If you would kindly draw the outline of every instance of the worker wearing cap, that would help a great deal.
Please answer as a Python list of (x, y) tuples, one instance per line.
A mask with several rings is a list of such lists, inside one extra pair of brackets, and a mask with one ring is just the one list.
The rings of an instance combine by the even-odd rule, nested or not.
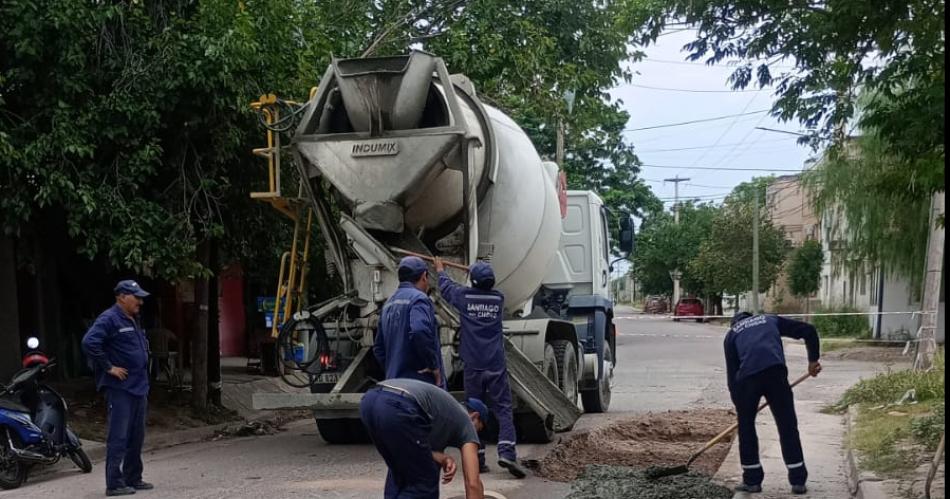
[(399, 378), (413, 378), (431, 383), (446, 388), (440, 339), (432, 301), (427, 294), (429, 288), (426, 262), (417, 257), (409, 256), (400, 261), (397, 272), (400, 283), (398, 288), (383, 306), (373, 348), (374, 355), (384, 371), (386, 379)]
[(788, 380), (782, 337), (804, 340), (807, 350), (810, 375), (816, 376), (821, 372), (819, 339), (816, 329), (810, 324), (773, 315), (757, 315), (741, 312), (733, 317), (731, 327), (724, 340), (728, 387), (737, 412), (740, 459), (743, 471), (743, 481), (735, 490), (742, 492), (761, 492), (764, 472), (760, 462), (755, 420), (761, 398), (765, 396), (778, 428), (782, 452), (793, 494), (806, 494), (807, 473), (798, 428), (793, 396)]
[(108, 411), (108, 430), (106, 452), (106, 496), (132, 495), (138, 490), (152, 489), (153, 485), (142, 480), (143, 465), (141, 456), (144, 439), (149, 387), (148, 368), (149, 351), (147, 338), (137, 319), (144, 300), (149, 294), (133, 280), (122, 280), (114, 288), (116, 303), (99, 316), (83, 338), (82, 347), (94, 370), (97, 388), (105, 393)]
[[(467, 397), (487, 400), (498, 421), (498, 464), (518, 478), (524, 478), (526, 474), (517, 461), (516, 444), (516, 434), (513, 419), (512, 400), (506, 363), (502, 325), (504, 306), (504, 294), (494, 289), (495, 278), (491, 265), (480, 260), (471, 266), (469, 273), (472, 287), (468, 287), (457, 284), (446, 274), (442, 260), (436, 257), (435, 266), (439, 276), (439, 286), (441, 295), (460, 312), (461, 320), (460, 343), (460, 355), (464, 363), (464, 386)], [(479, 455), (482, 472), (489, 471), (485, 461), (485, 450), (482, 444)]]
[(414, 379), (389, 379), (378, 384), (363, 396), (360, 406), (360, 415), (369, 435), (388, 467), (384, 497), (388, 499), (437, 499), (439, 495), (439, 477), (441, 469), (443, 483), (450, 483), (458, 470), (454, 459), (444, 453), (446, 447), (454, 447), (461, 451), (462, 468), (466, 499), (482, 499), (485, 492), (479, 475), (478, 454), (479, 432), (484, 429), (485, 423), (491, 416), (485, 404), (474, 398), (460, 404), (446, 391), (434, 385)]

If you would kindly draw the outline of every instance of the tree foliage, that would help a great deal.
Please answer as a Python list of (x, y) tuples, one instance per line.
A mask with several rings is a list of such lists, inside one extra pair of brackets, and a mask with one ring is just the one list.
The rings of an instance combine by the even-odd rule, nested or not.
[(824, 255), (821, 245), (818, 241), (809, 239), (793, 251), (789, 258), (788, 271), (788, 278), (789, 288), (793, 295), (800, 297), (807, 297), (819, 291), (821, 271), (824, 260)]
[[(752, 290), (753, 229), (755, 218), (751, 202), (740, 194), (750, 190), (757, 191), (756, 180), (736, 187), (714, 219), (709, 237), (701, 244), (697, 255), (690, 263), (687, 270), (689, 274), (701, 280), (709, 289), (731, 294), (739, 294)], [(779, 275), (787, 251), (787, 242), (781, 229), (774, 226), (767, 218), (765, 208), (759, 209), (759, 292), (767, 290)]]
[(846, 152), (832, 151), (804, 177), (817, 211), (823, 218), (824, 237), (831, 241), (842, 241), (833, 253), (832, 263), (835, 269), (848, 268), (853, 269), (867, 262), (882, 266), (885, 271), (906, 277), (913, 283), (919, 282), (926, 255), (929, 230), (930, 196), (920, 191), (913, 178), (909, 178), (901, 162), (888, 153), (888, 149), (875, 133), (853, 139)]
[(16, 233), (30, 229), (30, 222), (43, 212), (60, 212), (79, 251), (91, 257), (103, 254), (115, 266), (166, 277), (190, 276), (200, 269), (194, 252), (199, 241), (229, 233), (224, 241), (232, 251), (265, 249), (276, 257), (276, 248), (267, 245), (280, 221), (252, 223), (235, 215), (267, 220), (264, 208), (250, 207), (247, 195), (261, 176), (261, 162), (248, 154), (249, 148), (260, 143), (263, 136), (246, 104), (264, 92), (304, 95), (334, 45), (312, 22), (332, 16), (318, 5), (291, 1), (120, 3), (12, 0), (0, 6), (2, 124), (4, 147), (12, 153), (0, 156), (0, 213), (6, 231)]
[(670, 270), (679, 269), (684, 272), (682, 283), (685, 289), (698, 295), (717, 294), (716, 290), (709, 290), (702, 279), (688, 272), (689, 263), (698, 255), (700, 246), (710, 235), (713, 221), (719, 209), (711, 204), (696, 205), (687, 203), (680, 206), (680, 224), (675, 224), (672, 215), (666, 213), (652, 217), (649, 223), (645, 223), (638, 237), (637, 250), (633, 258), (634, 274), (646, 294), (672, 294), (672, 281), (669, 274)]
[[(440, 2), (432, 0), (345, 0), (338, 2), (300, 2), (293, 0), (110, 2), (11, 0), (0, 3), (0, 215), (4, 232), (22, 235), (45, 213), (57, 213), (82, 254), (106, 257), (111, 265), (169, 278), (191, 275), (201, 270), (195, 256), (197, 244), (210, 237), (219, 237), (229, 257), (276, 263), (290, 235), (285, 220), (247, 199), (248, 192), (261, 190), (262, 162), (249, 154), (249, 148), (261, 145), (263, 134), (247, 104), (265, 92), (302, 100), (320, 77), (331, 58), (403, 53), (412, 46), (428, 49), (445, 58), (451, 71), (468, 73), (480, 94), (524, 124), (542, 153), (553, 156), (554, 125), (559, 117), (566, 121), (569, 156), (566, 166), (572, 187), (599, 189), (612, 210), (636, 214), (659, 209), (659, 202), (637, 177), (637, 158), (621, 133), (629, 116), (606, 93), (625, 74), (620, 65), (630, 54), (631, 35), (645, 14), (621, 1), (596, 5), (548, 0), (518, 6), (495, 0)], [(561, 95), (566, 88), (578, 94), (573, 113), (566, 113)]]

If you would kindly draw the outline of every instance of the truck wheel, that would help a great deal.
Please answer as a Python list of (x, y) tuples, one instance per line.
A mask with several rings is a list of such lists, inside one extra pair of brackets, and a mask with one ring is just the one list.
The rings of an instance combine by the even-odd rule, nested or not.
[(516, 413), (514, 416), (514, 421), (518, 443), (550, 443), (554, 438), (553, 419), (550, 425), (545, 423), (540, 417), (533, 413)]
[(557, 386), (560, 386), (559, 368), (558, 364), (556, 351), (554, 347), (551, 343), (545, 343), (542, 367), (542, 371), (547, 379), (548, 379)]
[(613, 375), (614, 358), (609, 343), (605, 343), (603, 356), (604, 360), (597, 386), (595, 389), (582, 391), (581, 393), (584, 410), (588, 413), (602, 413), (607, 411), (610, 403), (611, 393), (611, 386)]
[(571, 342), (566, 340), (556, 340), (550, 343), (554, 349), (559, 377), (558, 381), (558, 385), (561, 390), (574, 405), (577, 405), (578, 399), (578, 362), (575, 348)]
[(341, 418), (335, 419), (316, 419), (318, 431), (322, 439), (327, 443), (333, 445), (360, 444), (369, 443), (370, 441), (368, 434), (359, 419)]

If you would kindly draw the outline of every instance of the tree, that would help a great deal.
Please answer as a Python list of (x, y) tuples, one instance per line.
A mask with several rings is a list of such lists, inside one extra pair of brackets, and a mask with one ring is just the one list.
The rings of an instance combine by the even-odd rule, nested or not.
[[(686, 270), (690, 261), (695, 258), (703, 241), (709, 236), (718, 208), (710, 204), (695, 205), (691, 203), (685, 203), (680, 206), (680, 224), (674, 223), (672, 216), (666, 213), (653, 216), (644, 224), (638, 237), (637, 250), (633, 258), (633, 271), (646, 294), (671, 294), (673, 289), (669, 271), (676, 269)], [(702, 296), (706, 296), (710, 293), (703, 280), (697, 276), (684, 272), (683, 283), (685, 289)]]
[[(710, 290), (736, 295), (752, 290), (752, 233), (755, 220), (754, 211), (745, 198), (737, 195), (750, 189), (748, 183), (737, 186), (713, 220), (710, 235), (700, 246), (697, 256), (688, 263), (687, 272), (701, 279)], [(772, 225), (765, 215), (766, 210), (760, 209), (759, 214), (759, 292), (767, 290), (777, 277), (786, 254), (787, 244), (782, 231)]]
[(793, 295), (805, 299), (807, 313), (809, 303), (807, 298), (819, 290), (821, 272), (824, 261), (824, 255), (821, 245), (818, 241), (809, 239), (804, 242), (801, 247), (795, 249), (789, 257), (788, 272), (789, 288)]
[(917, 289), (926, 256), (929, 227), (930, 196), (923, 192), (918, 180), (908, 176), (903, 163), (890, 154), (878, 135), (872, 132), (851, 140), (847, 149), (831, 151), (803, 177), (817, 211), (827, 222), (824, 228), (827, 236), (848, 242), (833, 253), (833, 269), (848, 268), (852, 270), (866, 262), (881, 266), (883, 272), (902, 276), (910, 281), (913, 289)]

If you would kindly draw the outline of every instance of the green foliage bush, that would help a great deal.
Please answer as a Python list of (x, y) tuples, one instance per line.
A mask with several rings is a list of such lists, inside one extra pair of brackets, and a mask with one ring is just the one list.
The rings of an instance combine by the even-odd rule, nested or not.
[(880, 374), (871, 378), (863, 380), (847, 390), (838, 406), (845, 406), (858, 403), (879, 404), (895, 403), (909, 390), (914, 388), (916, 395), (918, 401), (939, 400), (945, 398), (945, 355), (941, 353), (935, 357), (933, 370), (924, 371), (903, 370)]
[(945, 430), (945, 406), (941, 403), (934, 408), (934, 412), (929, 415), (916, 418), (911, 421), (911, 433), (917, 442), (925, 446), (930, 450), (936, 449), (941, 436)]
[[(825, 337), (839, 337), (862, 338), (870, 337), (870, 329), (867, 316), (861, 315), (850, 315), (828, 316), (818, 315), (813, 318), (813, 324), (817, 329), (820, 336)], [(860, 312), (856, 309), (851, 307), (837, 307), (835, 308), (822, 308), (817, 313), (849, 313)]]

